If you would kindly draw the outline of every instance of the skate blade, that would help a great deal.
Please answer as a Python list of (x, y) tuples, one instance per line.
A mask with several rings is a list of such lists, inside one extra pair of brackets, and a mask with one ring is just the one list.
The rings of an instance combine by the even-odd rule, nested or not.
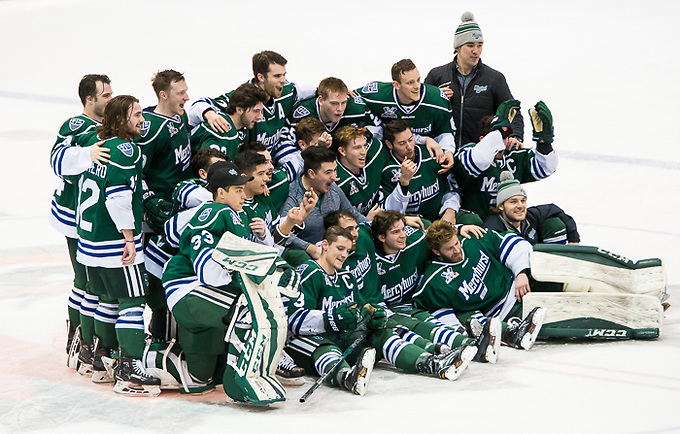
[(154, 386), (150, 385), (139, 385), (134, 383), (118, 380), (115, 384), (113, 389), (115, 393), (127, 396), (136, 397), (157, 397), (161, 392), (160, 387), (157, 385)]
[(358, 377), (356, 382), (353, 388), (353, 392), (357, 395), (361, 396), (365, 395), (368, 387), (368, 383), (374, 366), (375, 364), (376, 352), (374, 349), (371, 351), (367, 351), (361, 361), (362, 371)]
[(112, 374), (106, 371), (93, 371), (92, 376), (92, 382), (95, 383), (99, 384), (106, 383), (112, 383), (114, 382), (114, 378)]
[(91, 364), (86, 364), (78, 360), (76, 363), (76, 370), (80, 375), (85, 376), (91, 376), (94, 372), (93, 368)]
[(304, 385), (305, 381), (305, 377), (304, 376), (298, 377), (285, 377), (277, 375), (276, 376), (276, 377), (282, 385), (291, 387), (295, 387)]
[(532, 348), (539, 333), (542, 327), (545, 314), (545, 310), (541, 308), (534, 315), (532, 319), (532, 324), (531, 330), (522, 337), (520, 345), (522, 349), (528, 350)]
[(489, 332), (490, 332), (491, 340), (487, 349), (485, 357), (487, 362), (493, 364), (497, 363), (499, 355), (501, 340), (502, 326), (499, 318), (495, 317), (489, 320), (491, 320)]
[(463, 373), (477, 353), (478, 348), (474, 346), (469, 346), (462, 350), (460, 361), (450, 367), (444, 372), (442, 377), (450, 381), (455, 381)]

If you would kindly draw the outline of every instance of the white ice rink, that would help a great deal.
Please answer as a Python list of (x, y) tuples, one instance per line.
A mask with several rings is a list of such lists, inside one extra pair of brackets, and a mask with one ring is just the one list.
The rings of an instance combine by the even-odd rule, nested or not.
[[(680, 1), (419, 1), (286, 1), (170, 0), (0, 0), (0, 315), (0, 432), (93, 432), (310, 433), (315, 432), (430, 433), (524, 432), (543, 433), (680, 433), (680, 230), (675, 219), (680, 213), (679, 85)], [(47, 164), (55, 133), (65, 119), (81, 112), (76, 89), (81, 76), (88, 73), (108, 73), (115, 94), (135, 94), (144, 106), (156, 104), (149, 80), (158, 69), (173, 68), (185, 73), (192, 99), (229, 91), (250, 77), (252, 53), (271, 48), (288, 58), (288, 79), (313, 84), (330, 75), (340, 77), (353, 89), (373, 80), (389, 81), (390, 65), (402, 58), (412, 58), (422, 74), (451, 60), (453, 33), (465, 9), (473, 11), (485, 37), (483, 61), (504, 73), (524, 112), (542, 98), (553, 112), (560, 165), (556, 174), (539, 183), (526, 185), (530, 204), (555, 202), (577, 220), (583, 244), (600, 246), (635, 259), (658, 256), (666, 262), (671, 305), (658, 340), (578, 344), (540, 342), (528, 353), (503, 348), (498, 365), (473, 364), (456, 383), (403, 374), (379, 365), (363, 398), (322, 386), (305, 405), (297, 401), (307, 386), (288, 389), (289, 401), (264, 410), (226, 402), (223, 391), (190, 398), (167, 392), (152, 400), (116, 396), (109, 386), (94, 384), (64, 366), (66, 302), (72, 276), (64, 239), (49, 226), (47, 219), (51, 195), (58, 182)], [(530, 124), (524, 138), (530, 143)]]

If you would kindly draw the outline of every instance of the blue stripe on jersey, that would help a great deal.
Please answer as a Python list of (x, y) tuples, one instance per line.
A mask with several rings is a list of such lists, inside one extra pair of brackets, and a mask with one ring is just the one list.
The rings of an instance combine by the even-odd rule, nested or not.
[(178, 193), (178, 197), (180, 204), (181, 208), (188, 208), (187, 202), (188, 198), (188, 196), (198, 189), (199, 189), (199, 186), (195, 184), (189, 184), (181, 189), (179, 195)]
[(63, 208), (59, 208), (57, 204), (53, 200), (52, 204), (52, 208), (51, 212), (55, 219), (61, 223), (68, 226), (75, 227), (77, 226), (75, 222), (75, 214), (70, 215), (64, 212)]
[(500, 249), (501, 262), (505, 263), (512, 250), (517, 244), (523, 240), (523, 239), (516, 235), (508, 234), (504, 238), (501, 244)]
[(106, 190), (106, 196), (107, 198), (111, 195), (119, 192), (129, 190), (131, 191), (130, 187), (125, 185), (120, 185), (122, 186), (115, 186), (107, 187)]
[(300, 330), (303, 325), (306, 318), (309, 314), (311, 310), (305, 309), (299, 309), (292, 314), (290, 318), (291, 327), (291, 331), (296, 335), (300, 334)]
[(476, 177), (482, 172), (480, 168), (474, 163), (472, 156), (472, 150), (470, 149), (462, 153), (461, 162), (466, 169), (471, 175)]
[(204, 283), (206, 282), (204, 278), (204, 272), (203, 268), (205, 267), (206, 263), (210, 258), (213, 250), (212, 248), (204, 248), (199, 254), (195, 260), (193, 265), (195, 273), (198, 278), (200, 282)]

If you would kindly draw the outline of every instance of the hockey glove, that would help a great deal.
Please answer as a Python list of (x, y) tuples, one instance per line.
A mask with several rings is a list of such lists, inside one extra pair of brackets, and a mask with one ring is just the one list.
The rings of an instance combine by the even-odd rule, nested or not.
[(372, 330), (377, 330), (386, 328), (388, 320), (387, 316), (386, 311), (383, 307), (366, 304), (362, 309), (365, 315), (369, 315), (368, 327)]
[(539, 101), (533, 108), (529, 109), (529, 114), (531, 119), (533, 130), (533, 140), (539, 142), (552, 143), (554, 135), (553, 119), (550, 111), (543, 101)]
[(341, 332), (354, 331), (361, 320), (361, 309), (358, 308), (356, 304), (348, 304), (346, 303), (330, 309), (325, 313), (324, 318), (325, 326), (327, 331)]
[(144, 219), (151, 229), (156, 233), (162, 234), (164, 232), (163, 227), (164, 223), (172, 216), (173, 207), (172, 203), (160, 198), (153, 196), (144, 201)]
[[(514, 118), (519, 111), (520, 107), (520, 102), (517, 100), (509, 100), (500, 104), (497, 109), (496, 114), (491, 123), (491, 131), (497, 130), (501, 131), (503, 138), (507, 138), (512, 132), (511, 124)], [(503, 128), (508, 128), (504, 132)]]

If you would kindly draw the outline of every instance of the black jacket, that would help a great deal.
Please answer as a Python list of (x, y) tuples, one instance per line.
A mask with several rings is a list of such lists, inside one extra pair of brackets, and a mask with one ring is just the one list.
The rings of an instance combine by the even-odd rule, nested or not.
[(506, 232), (510, 231), (515, 233), (528, 241), (533, 245), (544, 242), (542, 235), (542, 225), (545, 220), (552, 217), (558, 217), (566, 225), (567, 238), (567, 242), (578, 243), (580, 239), (574, 219), (568, 215), (559, 207), (553, 204), (547, 204), (545, 205), (533, 206), (528, 208), (526, 217), (518, 229), (507, 222), (499, 215), (491, 215), (486, 218), (483, 225), (486, 228), (492, 229), (498, 232)]
[[(425, 79), (423, 83), (444, 87), (448, 86), (455, 92), (450, 99), (452, 105), (454, 121), (457, 129), (456, 134), (456, 145), (458, 149), (465, 144), (479, 141), (479, 122), (485, 116), (495, 114), (500, 103), (513, 98), (503, 74), (482, 63), (481, 59), (470, 74), (471, 79), (466, 83), (466, 90), (462, 90), (458, 77), (460, 73), (456, 70), (455, 57), (453, 62), (432, 69)], [(523, 140), (524, 130), (523, 118), (519, 112), (512, 123), (512, 136)]]

